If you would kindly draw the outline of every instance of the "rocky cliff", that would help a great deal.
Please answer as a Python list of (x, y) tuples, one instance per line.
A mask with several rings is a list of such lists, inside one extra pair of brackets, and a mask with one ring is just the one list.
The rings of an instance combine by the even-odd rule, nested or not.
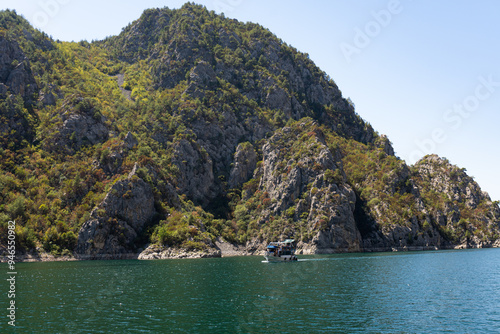
[(497, 203), (493, 203), (489, 195), (481, 190), (480, 186), (475, 182), (473, 178), (467, 175), (466, 170), (453, 165), (446, 159), (434, 155), (430, 155), (417, 162), (413, 168), (412, 178), (425, 206), (426, 221), (443, 234), (450, 243), (466, 248), (471, 247), (491, 247), (496, 241), (498, 245), (498, 229), (500, 218), (500, 211)]
[(23, 51), (16, 41), (8, 38), (0, 32), (0, 99), (2, 103), (1, 107), (2, 111), (0, 127), (0, 140), (6, 146), (12, 147), (17, 146), (24, 145), (33, 140), (37, 116), (29, 106), (37, 98), (38, 92), (38, 87), (30, 67), (30, 63)]
[(86, 259), (102, 259), (135, 257), (136, 248), (134, 243), (146, 224), (152, 220), (156, 213), (154, 206), (154, 197), (151, 187), (143, 180), (136, 175), (137, 164), (126, 179), (118, 181), (113, 185), (101, 204), (94, 209), (90, 215), (91, 219), (83, 224), (79, 232), (76, 252), (79, 258)]
[(347, 183), (338, 151), (331, 151), (328, 147), (323, 133), (316, 123), (310, 119), (305, 119), (293, 125), (279, 130), (262, 146), (263, 159), (256, 173), (259, 184), (254, 190), (250, 186), (253, 180), (249, 181), (242, 194), (242, 200), (235, 210), (235, 219), (244, 231), (243, 236), (255, 243), (254, 238), (265, 239), (277, 239), (294, 237), (301, 240), (300, 247), (307, 253), (343, 251), (359, 251), (361, 246), (361, 238), (354, 219), (355, 197), (354, 191)]
[[(2, 190), (1, 221), (15, 219), (20, 222), (16, 232), (21, 249), (84, 258), (123, 258), (137, 256), (144, 258), (221, 256), (225, 252), (247, 254), (261, 253), (268, 241), (289, 237), (297, 239), (301, 253), (319, 253), (500, 246), (500, 209), (468, 174), (443, 158), (429, 155), (411, 167), (395, 155), (389, 138), (379, 134), (355, 112), (353, 102), (343, 97), (339, 87), (304, 54), (289, 46), (260, 25), (226, 19), (197, 5), (187, 4), (178, 10), (149, 9), (117, 35), (98, 42), (56, 43), (11, 11), (0, 12), (0, 129), (2, 154), (0, 184)], [(8, 228), (0, 224), (0, 233)]]
[[(474, 180), (466, 174), (465, 170), (451, 164), (445, 159), (434, 155), (426, 156), (410, 168), (404, 162), (385, 155), (379, 152), (370, 156), (372, 165), (367, 168), (356, 161), (364, 152), (347, 156), (343, 159), (349, 166), (348, 172), (358, 194), (357, 205), (357, 222), (363, 237), (363, 249), (369, 250), (461, 248), (491, 247), (498, 245), (497, 238), (500, 218), (498, 204), (491, 201), (489, 195), (483, 192)], [(354, 172), (353, 169), (361, 170), (363, 174)]]
[(0, 34), (0, 96), (6, 97), (8, 93), (19, 95), (27, 102), (30, 103), (37, 99), (38, 92), (38, 87), (30, 67), (30, 62), (16, 41), (11, 40)]

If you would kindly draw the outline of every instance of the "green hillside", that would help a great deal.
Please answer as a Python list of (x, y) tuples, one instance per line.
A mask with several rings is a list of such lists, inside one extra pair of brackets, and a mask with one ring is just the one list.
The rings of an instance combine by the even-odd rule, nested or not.
[(0, 11), (0, 189), (0, 247), (5, 250), (8, 220), (15, 220), (19, 253), (77, 256), (81, 258), (131, 258), (149, 246), (159, 251), (174, 249), (219, 257), (218, 243), (225, 241), (258, 253), (267, 241), (287, 237), (295, 238), (304, 253), (404, 249), (500, 246), (500, 209), (465, 171), (436, 156), (427, 156), (412, 167), (395, 156), (389, 140), (379, 134), (355, 112), (352, 102), (344, 97), (334, 81), (303, 54), (259, 25), (227, 19), (196, 4), (186, 4), (180, 10), (150, 9), (116, 36), (92, 43), (54, 41), (12, 11)]

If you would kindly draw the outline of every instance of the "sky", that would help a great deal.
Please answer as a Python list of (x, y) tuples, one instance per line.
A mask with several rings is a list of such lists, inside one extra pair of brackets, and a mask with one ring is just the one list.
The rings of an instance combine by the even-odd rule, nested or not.
[[(500, 200), (500, 179), (497, 174), (500, 163), (500, 44), (498, 39), (500, 30), (500, 0), (445, 0), (441, 1), (425, 0), (317, 0), (313, 1), (285, 0), (199, 0), (194, 1), (228, 17), (258, 23), (267, 28), (288, 44), (309, 55), (312, 60), (336, 82), (345, 97), (350, 97), (355, 104), (357, 112), (381, 134), (386, 134), (392, 142), (397, 155), (411, 165), (425, 155), (435, 153), (466, 170), (494, 200)], [(164, 0), (100, 0), (0, 0), (0, 9), (13, 8), (37, 28), (62, 41), (98, 40), (119, 33), (126, 25), (139, 18), (144, 9), (156, 7), (180, 8), (186, 1)]]

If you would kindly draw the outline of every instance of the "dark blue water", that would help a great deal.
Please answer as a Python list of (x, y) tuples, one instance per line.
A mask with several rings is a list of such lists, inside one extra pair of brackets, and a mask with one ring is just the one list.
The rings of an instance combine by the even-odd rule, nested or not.
[[(97, 261), (18, 264), (16, 305), (18, 306), (15, 332), (7, 324), (7, 318), (2, 315), (1, 332), (24, 333), (489, 333), (500, 333), (500, 249), (479, 250), (302, 256), (300, 261), (293, 263), (262, 263), (262, 257), (244, 257), (212, 259), (146, 261)], [(1, 306), (5, 311), (7, 286), (3, 281)]]

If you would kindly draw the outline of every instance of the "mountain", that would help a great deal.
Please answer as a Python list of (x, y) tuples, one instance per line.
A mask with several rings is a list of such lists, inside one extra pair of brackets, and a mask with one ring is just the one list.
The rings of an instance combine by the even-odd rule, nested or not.
[(0, 12), (0, 142), (1, 162), (0, 248), (6, 252), (8, 220), (16, 220), (17, 251), (28, 259), (48, 255), (82, 258), (150, 258), (219, 256), (223, 253), (254, 254), (262, 251), (268, 241), (289, 237), (297, 239), (302, 253), (319, 253), (500, 246), (500, 208), (464, 170), (452, 165), (444, 158), (429, 155), (411, 167), (395, 155), (388, 137), (379, 134), (356, 113), (352, 101), (345, 99), (336, 84), (304, 54), (289, 46), (260, 25), (227, 19), (190, 2), (179, 9), (149, 9), (117, 35), (97, 42), (59, 42), (36, 30), (13, 11)]

